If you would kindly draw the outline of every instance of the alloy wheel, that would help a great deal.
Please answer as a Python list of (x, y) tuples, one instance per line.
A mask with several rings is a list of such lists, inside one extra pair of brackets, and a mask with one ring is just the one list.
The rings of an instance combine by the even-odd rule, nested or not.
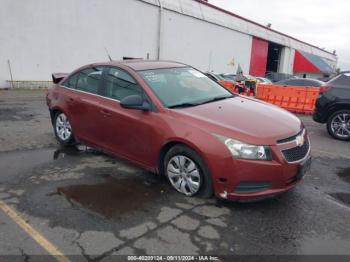
[(58, 136), (62, 141), (66, 141), (69, 140), (72, 134), (72, 129), (67, 117), (66, 116), (64, 113), (61, 113), (57, 116), (56, 121), (56, 131)]
[(346, 139), (350, 137), (350, 114), (348, 113), (341, 113), (336, 115), (335, 115), (331, 123), (331, 129), (334, 134), (339, 137), (342, 138)]

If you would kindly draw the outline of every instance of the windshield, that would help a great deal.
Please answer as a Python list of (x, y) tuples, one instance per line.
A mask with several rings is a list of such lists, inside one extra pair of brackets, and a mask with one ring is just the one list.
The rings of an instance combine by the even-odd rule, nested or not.
[(171, 108), (180, 107), (193, 106), (218, 100), (233, 97), (233, 95), (223, 87), (200, 72), (192, 68), (168, 68), (166, 69), (160, 69), (139, 71), (140, 74), (163, 104), (165, 106)]

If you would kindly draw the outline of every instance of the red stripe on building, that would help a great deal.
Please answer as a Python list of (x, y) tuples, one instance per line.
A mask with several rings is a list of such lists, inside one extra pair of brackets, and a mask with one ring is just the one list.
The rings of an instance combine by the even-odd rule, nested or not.
[(321, 73), (320, 69), (318, 68), (300, 53), (299, 51), (295, 50), (294, 66), (293, 69), (294, 73)]

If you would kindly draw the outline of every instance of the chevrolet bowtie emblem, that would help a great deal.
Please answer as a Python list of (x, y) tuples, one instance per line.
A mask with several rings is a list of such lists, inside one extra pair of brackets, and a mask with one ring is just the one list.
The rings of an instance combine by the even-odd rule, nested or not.
[(304, 146), (303, 145), (305, 141), (305, 140), (304, 136), (301, 135), (296, 137), (296, 142), (297, 146), (302, 147), (300, 146)]

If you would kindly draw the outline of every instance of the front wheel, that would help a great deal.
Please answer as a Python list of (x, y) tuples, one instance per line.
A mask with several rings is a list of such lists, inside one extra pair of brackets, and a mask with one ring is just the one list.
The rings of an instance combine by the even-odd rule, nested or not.
[(348, 141), (350, 141), (350, 110), (341, 110), (332, 114), (329, 118), (327, 122), (327, 128), (330, 135), (339, 140)]
[(173, 188), (179, 192), (187, 196), (197, 196), (205, 198), (211, 197), (213, 193), (212, 184), (212, 180), (208, 170), (203, 160), (195, 151), (190, 148), (186, 146), (180, 145), (176, 145), (167, 152), (164, 159), (164, 172)]
[(55, 115), (54, 122), (54, 129), (56, 137), (58, 141), (61, 145), (66, 146), (74, 144), (74, 138), (72, 128), (69, 121), (67, 117), (64, 113), (60, 112), (59, 112)]

